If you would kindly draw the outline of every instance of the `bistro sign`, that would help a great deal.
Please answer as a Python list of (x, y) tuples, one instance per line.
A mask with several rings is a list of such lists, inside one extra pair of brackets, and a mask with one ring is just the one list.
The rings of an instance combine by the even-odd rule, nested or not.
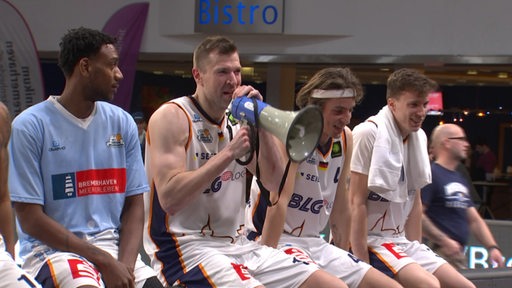
[(283, 33), (283, 16), (284, 0), (208, 0), (195, 0), (195, 13), (194, 32), (199, 33), (215, 33), (238, 34), (279, 34)]

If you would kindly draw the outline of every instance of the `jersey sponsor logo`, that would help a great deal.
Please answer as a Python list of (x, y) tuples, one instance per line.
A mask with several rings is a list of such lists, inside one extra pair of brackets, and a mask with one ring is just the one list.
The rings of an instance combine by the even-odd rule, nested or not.
[(236, 181), (242, 178), (245, 178), (246, 174), (246, 169), (244, 168), (240, 171), (225, 171), (219, 176), (214, 179), (209, 188), (208, 188), (202, 193), (207, 194), (211, 192), (215, 193), (221, 190), (223, 181), (224, 182), (231, 181)]
[(284, 246), (281, 250), (286, 254), (294, 257), (294, 263), (298, 262), (303, 263), (307, 265), (312, 264), (316, 264), (310, 257), (306, 252), (299, 248), (293, 247), (287, 246), (289, 247)]
[(317, 161), (316, 157), (314, 157), (313, 155), (311, 156), (306, 159), (306, 163), (313, 165), (317, 166), (316, 165)]
[(393, 243), (384, 243), (380, 245), (383, 247), (391, 253), (397, 259), (408, 257), (408, 255), (398, 246), (397, 246)]
[(106, 143), (107, 147), (120, 147), (124, 146), (124, 141), (121, 134), (117, 133), (117, 134), (110, 136), (110, 137)]
[(197, 130), (197, 140), (198, 140), (204, 143), (212, 143), (213, 141), (213, 137), (210, 132), (209, 129), (201, 129)]
[(338, 183), (339, 181), (339, 177), (341, 172), (341, 168), (339, 167), (337, 167), (337, 169), (335, 173), (333, 181), (335, 182), (333, 183)]
[(197, 159), (204, 160), (208, 160), (212, 157), (216, 155), (218, 153), (210, 153), (206, 152), (202, 152), (200, 153), (195, 153), (196, 160)]
[(228, 119), (232, 126), (234, 126), (238, 124), (238, 121), (229, 111), (228, 115)]
[(342, 155), (341, 141), (337, 141), (333, 143), (331, 154), (331, 158), (341, 157)]
[(356, 263), (358, 263), (362, 261), (354, 255), (350, 253), (347, 253), (347, 256), (351, 259)]
[(65, 150), (67, 146), (61, 145), (59, 141), (55, 139), (53, 139), (51, 145), (51, 146), (48, 150), (49, 152), (53, 152), (61, 150)]
[(95, 195), (107, 194), (124, 193), (126, 186), (126, 168), (111, 168), (107, 169), (89, 170), (52, 175), (53, 200), (58, 200)]
[(194, 123), (201, 122), (203, 121), (199, 114), (195, 113), (194, 113), (192, 117), (192, 122)]
[(325, 209), (329, 211), (332, 210), (334, 202), (331, 202), (324, 199), (323, 201), (323, 205), (325, 208)]
[(300, 173), (301, 177), (305, 178), (305, 180), (317, 183), (320, 182), (319, 177), (319, 176), (307, 173), (301, 172)]
[(306, 212), (310, 212), (314, 214), (319, 214), (324, 205), (324, 200), (314, 200), (313, 198), (309, 197), (305, 198), (301, 195), (296, 193), (293, 193), (288, 204), (288, 207), (293, 209), (297, 209), (300, 211)]
[(94, 268), (93, 266), (86, 262), (80, 259), (70, 259), (69, 258), (68, 263), (72, 276), (73, 279), (82, 278), (90, 278), (96, 281), (99, 287), (100, 285), (101, 287), (99, 271)]
[(246, 266), (242, 265), (243, 264), (231, 263), (232, 266), (239, 277), (242, 281), (246, 281), (252, 278)]

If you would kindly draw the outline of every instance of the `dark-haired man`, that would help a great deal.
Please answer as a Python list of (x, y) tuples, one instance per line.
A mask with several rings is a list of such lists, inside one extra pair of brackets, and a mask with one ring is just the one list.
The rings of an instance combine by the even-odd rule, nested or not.
[(11, 152), (9, 183), (16, 212), (20, 227), (18, 231), (24, 263), (23, 268), (32, 275), (45, 287), (162, 287), (153, 270), (142, 262), (138, 254), (141, 241), (144, 214), (142, 194), (149, 190), (142, 161), (136, 126), (130, 114), (107, 102), (112, 99), (123, 77), (118, 65), (118, 53), (114, 45), (115, 39), (96, 30), (84, 28), (70, 30), (64, 35), (60, 44), (59, 64), (67, 81), (61, 96), (51, 96), (46, 100), (23, 111), (13, 122), (12, 136), (9, 147)]

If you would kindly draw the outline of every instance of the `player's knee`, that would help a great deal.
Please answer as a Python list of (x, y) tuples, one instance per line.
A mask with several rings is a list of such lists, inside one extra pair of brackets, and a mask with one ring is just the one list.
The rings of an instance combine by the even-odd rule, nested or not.
[(408, 271), (410, 273), (401, 273), (406, 271), (400, 271), (398, 275), (395, 278), (399, 283), (405, 287), (418, 288), (440, 288), (441, 286), (440, 281), (432, 274), (424, 270), (420, 270)]
[(343, 281), (336, 277), (322, 270), (317, 270), (309, 276), (305, 282), (299, 287), (302, 288), (316, 287), (315, 288), (321, 287), (325, 287), (348, 288), (348, 287)]

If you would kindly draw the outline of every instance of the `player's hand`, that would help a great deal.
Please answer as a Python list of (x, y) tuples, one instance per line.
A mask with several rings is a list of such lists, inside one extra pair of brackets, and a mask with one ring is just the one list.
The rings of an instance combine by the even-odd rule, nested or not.
[(499, 267), (505, 267), (505, 262), (502, 254), (500, 250), (496, 249), (490, 249), (489, 252), (489, 258)]
[(248, 153), (249, 153), (251, 148), (250, 139), (250, 128), (251, 127), (243, 125), (234, 137), (233, 139), (228, 145), (227, 149), (229, 149), (233, 154), (234, 159), (238, 159), (244, 156)]
[(135, 277), (132, 269), (126, 265), (112, 258), (111, 263), (100, 271), (104, 283), (106, 287), (111, 288), (135, 288)]
[(462, 246), (456, 241), (447, 237), (440, 246), (440, 250), (443, 254), (451, 257), (455, 257), (462, 253)]
[(263, 101), (263, 97), (260, 92), (253, 87), (249, 85), (242, 85), (235, 89), (235, 91), (233, 93), (233, 99), (243, 96), (247, 96), (250, 98), (254, 97), (258, 100)]

